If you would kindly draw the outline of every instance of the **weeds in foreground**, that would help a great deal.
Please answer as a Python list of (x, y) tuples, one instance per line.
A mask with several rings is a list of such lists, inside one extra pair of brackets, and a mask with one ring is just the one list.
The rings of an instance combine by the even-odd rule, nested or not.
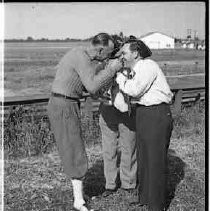
[[(50, 125), (49, 121), (48, 116), (39, 113), (40, 107), (30, 106), (18, 106), (11, 109), (8, 116), (4, 121), (4, 144), (5, 158), (23, 157), (39, 155), (39, 154), (48, 153), (56, 147), (54, 137), (50, 129)], [(182, 106), (182, 111), (180, 115), (174, 118), (174, 130), (173, 128), (172, 138), (177, 138), (179, 139), (191, 136), (197, 137), (199, 136), (204, 137), (205, 131), (204, 123), (205, 119), (205, 102), (200, 102), (193, 105), (191, 104), (186, 104)], [(87, 113), (82, 112), (82, 117), (81, 121), (82, 125), (82, 135), (87, 145), (91, 146), (96, 144), (99, 142), (101, 134), (98, 122), (99, 112)]]
[(194, 135), (195, 137), (200, 136), (204, 137), (205, 131), (205, 126), (204, 128), (205, 122), (205, 102), (200, 102), (196, 103), (190, 103), (183, 105), (182, 106), (182, 110), (180, 114), (178, 116), (174, 117), (174, 126), (172, 136), (172, 138), (181, 138), (188, 137)]
[(55, 141), (52, 132), (50, 131), (49, 122), (47, 116), (43, 116), (37, 115), (37, 108), (33, 107), (27, 108), (29, 107), (20, 106), (11, 109), (9, 114), (7, 118), (4, 122), (4, 147), (5, 157), (23, 157), (32, 156), (49, 152), (52, 148)]
[[(35, 156), (51, 152), (56, 146), (54, 136), (50, 128), (50, 123), (47, 115), (39, 114), (40, 107), (28, 106), (16, 106), (18, 107), (11, 108), (8, 116), (4, 120), (4, 150), (5, 158), (21, 158)], [(81, 119), (82, 127), (82, 135), (87, 145), (90, 145), (98, 143), (100, 136), (100, 131), (98, 123), (98, 111), (90, 114), (82, 113), (82, 121)]]

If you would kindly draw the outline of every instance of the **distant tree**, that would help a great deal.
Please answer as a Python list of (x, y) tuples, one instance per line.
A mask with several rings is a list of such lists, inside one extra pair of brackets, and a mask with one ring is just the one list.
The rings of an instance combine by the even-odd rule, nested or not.
[(192, 38), (190, 34), (189, 36), (188, 34), (187, 39), (191, 39)]
[(26, 40), (29, 41), (34, 41), (34, 39), (32, 37), (28, 36)]
[(181, 38), (175, 38), (175, 43), (181, 43)]
[(49, 41), (49, 39), (47, 38), (41, 38), (40, 41), (45, 42), (45, 41)]

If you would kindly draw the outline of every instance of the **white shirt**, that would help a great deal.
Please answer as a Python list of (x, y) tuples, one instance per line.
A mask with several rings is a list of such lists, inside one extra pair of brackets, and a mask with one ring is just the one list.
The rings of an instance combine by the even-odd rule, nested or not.
[(133, 70), (135, 73), (134, 77), (131, 79), (127, 79), (123, 74), (119, 73), (116, 80), (119, 85), (120, 89), (125, 93), (133, 97), (138, 98), (137, 103), (145, 106), (156, 105), (164, 102), (167, 103), (171, 103), (171, 102), (173, 95), (168, 84), (166, 80), (166, 78), (157, 63), (150, 59), (142, 59), (137, 62), (133, 68)]

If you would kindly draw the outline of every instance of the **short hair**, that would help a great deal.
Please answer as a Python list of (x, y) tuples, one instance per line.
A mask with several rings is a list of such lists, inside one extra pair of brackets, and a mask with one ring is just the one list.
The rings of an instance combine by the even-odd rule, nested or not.
[(96, 35), (92, 38), (91, 42), (93, 46), (94, 45), (98, 45), (107, 46), (109, 45), (109, 41), (110, 39), (113, 43), (113, 40), (111, 36), (109, 34), (105, 33), (100, 33)]
[(125, 43), (129, 43), (130, 45), (130, 49), (133, 53), (133, 51), (137, 51), (139, 54), (143, 59), (151, 56), (152, 54), (151, 50), (150, 49), (144, 42), (140, 40), (131, 39), (129, 40)]

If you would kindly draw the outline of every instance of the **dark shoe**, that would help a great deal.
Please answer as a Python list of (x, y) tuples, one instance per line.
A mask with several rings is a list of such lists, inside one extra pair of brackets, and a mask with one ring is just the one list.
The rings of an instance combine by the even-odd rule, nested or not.
[(140, 206), (144, 206), (148, 204), (146, 203), (142, 203), (139, 198), (140, 197), (136, 198), (131, 201), (130, 201), (129, 205), (132, 206), (138, 206), (136, 205)]
[(111, 195), (117, 191), (117, 189), (106, 189), (104, 193), (103, 191), (103, 194), (100, 196), (104, 197), (104, 198), (109, 196), (110, 195)]

